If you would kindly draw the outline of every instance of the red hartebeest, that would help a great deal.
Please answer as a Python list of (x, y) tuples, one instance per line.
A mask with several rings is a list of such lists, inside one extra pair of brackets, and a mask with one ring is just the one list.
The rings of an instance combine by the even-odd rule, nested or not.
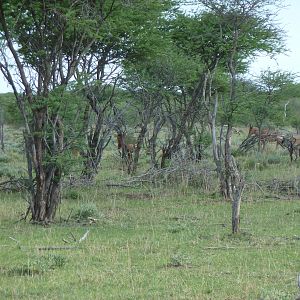
[(260, 138), (260, 142), (262, 145), (262, 149), (264, 149), (266, 144), (268, 140), (269, 134), (270, 136), (270, 132), (269, 128), (267, 128), (261, 129), (260, 134), (259, 136), (259, 128), (257, 127), (253, 127), (251, 124), (249, 127), (248, 137), (252, 136), (256, 136), (256, 137)]
[(123, 133), (119, 133), (117, 134), (118, 150), (121, 150), (121, 156), (126, 162), (128, 168), (128, 172), (129, 174), (131, 173), (133, 158), (133, 154), (136, 147), (136, 145), (134, 144), (126, 144), (125, 139), (125, 134)]
[[(261, 131), (260, 140), (264, 149), (267, 142), (276, 142), (276, 148), (278, 148), (278, 144), (279, 145), (283, 147), (284, 146), (283, 144), (284, 136), (281, 134), (277, 132), (271, 132), (269, 128), (262, 128)], [(259, 129), (258, 127), (254, 127), (251, 125), (250, 124), (248, 136), (249, 137), (253, 135), (259, 137)]]
[[(255, 136), (259, 136), (259, 129), (258, 127), (254, 127), (251, 125), (250, 124), (248, 136), (255, 135)], [(261, 137), (266, 136), (268, 135), (270, 131), (269, 128), (263, 128), (265, 129), (261, 129)]]
[[(117, 135), (118, 149), (124, 151), (122, 154), (126, 154), (128, 155), (128, 158), (131, 158), (135, 148), (136, 148), (136, 145), (134, 144), (126, 144), (125, 139), (125, 134), (120, 133)], [(123, 156), (125, 155), (121, 155)]]

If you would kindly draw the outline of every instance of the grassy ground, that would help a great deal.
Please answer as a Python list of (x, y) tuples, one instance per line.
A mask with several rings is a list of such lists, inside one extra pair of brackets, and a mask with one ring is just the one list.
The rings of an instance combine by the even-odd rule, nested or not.
[[(95, 225), (84, 225), (72, 219), (67, 223), (62, 221), (46, 228), (22, 222), (15, 222), (24, 208), (24, 203), (14, 195), (7, 195), (1, 202), (0, 273), (0, 293), (4, 299), (74, 299), (74, 294), (79, 299), (293, 299), (297, 292), (296, 276), (300, 269), (299, 247), (300, 243), (300, 216), (299, 201), (264, 201), (243, 203), (242, 211), (242, 233), (235, 237), (230, 234), (230, 203), (213, 200), (192, 193), (188, 195), (170, 194), (159, 196), (142, 192), (112, 190), (104, 192), (99, 186), (98, 190), (80, 191), (86, 199), (86, 194), (90, 195), (89, 202), (94, 204), (93, 213), (99, 220)], [(90, 230), (88, 238), (80, 244), (78, 249), (64, 250), (38, 250), (38, 247), (74, 245), (70, 237), (71, 232), (78, 240), (86, 231)], [(62, 204), (58, 219), (67, 217), (71, 209), (77, 211), (81, 205), (78, 200), (69, 200)], [(62, 240), (69, 240), (70, 244), (65, 244)]]
[[(299, 174), (299, 163), (290, 164), (287, 153), (270, 149), (262, 158), (253, 153), (239, 158), (240, 163), (245, 170), (248, 186), (245, 191), (241, 214), (241, 233), (236, 236), (231, 236), (231, 204), (222, 200), (214, 191), (204, 191), (200, 188), (180, 185), (132, 188), (110, 188), (105, 185), (105, 181), (120, 178), (119, 166), (112, 152), (106, 157), (96, 185), (92, 187), (70, 189), (65, 191), (55, 224), (48, 227), (33, 225), (28, 222), (18, 221), (26, 210), (26, 202), (19, 193), (0, 193), (0, 299), (271, 299), (295, 299), (298, 293), (297, 275), (300, 271), (300, 199), (292, 195), (285, 195), (284, 200), (278, 200), (271, 192), (266, 193), (255, 187), (255, 183), (274, 178), (288, 179)], [(79, 244), (78, 240), (89, 230), (87, 238)], [(88, 216), (96, 218), (96, 223), (89, 224)], [(68, 247), (71, 249), (53, 249), (53, 247)], [(7, 153), (7, 164), (11, 158)]]

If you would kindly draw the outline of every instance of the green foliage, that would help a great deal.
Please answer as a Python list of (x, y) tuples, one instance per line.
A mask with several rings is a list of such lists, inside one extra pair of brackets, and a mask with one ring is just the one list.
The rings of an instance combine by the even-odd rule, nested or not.
[(269, 154), (267, 160), (268, 164), (272, 165), (273, 164), (281, 164), (282, 162), (282, 156), (275, 154)]
[(169, 262), (168, 267), (182, 267), (186, 266), (190, 263), (191, 259), (186, 255), (179, 253), (172, 255), (170, 259), (170, 264)]
[(64, 256), (59, 254), (49, 254), (47, 255), (37, 256), (32, 262), (32, 266), (37, 270), (42, 271), (40, 272), (45, 272), (59, 268), (61, 268), (66, 264), (67, 260), (68, 259)]
[(293, 98), (291, 99), (286, 101), (287, 107), (286, 116), (286, 120), (285, 118), (286, 123), (290, 125), (298, 132), (300, 131), (300, 98)]
[(283, 124), (284, 108), (284, 104), (287, 100), (287, 95), (286, 93), (287, 87), (291, 86), (294, 79), (294, 75), (290, 73), (278, 71), (272, 71), (268, 70), (261, 73), (259, 78), (254, 82), (248, 82), (246, 88), (245, 92), (247, 92), (248, 98), (244, 106), (245, 110), (243, 116), (246, 113), (250, 113), (247, 118), (250, 124), (256, 123), (254, 124), (259, 127), (268, 124)]
[(275, 288), (263, 288), (260, 295), (260, 299), (269, 300), (287, 300), (292, 299), (296, 296), (294, 294), (288, 291), (283, 291), (279, 289)]
[(4, 153), (0, 153), (0, 163), (6, 163), (10, 162), (10, 159), (8, 155)]
[(16, 103), (15, 97), (13, 93), (2, 93), (4, 94), (0, 94), (0, 113), (2, 112), (5, 124), (8, 124), (17, 126), (21, 125), (23, 121), (17, 106)]
[(272, 18), (266, 18), (263, 1), (252, 6), (238, 2), (214, 1), (199, 1), (205, 8), (198, 14), (190, 15), (178, 14), (174, 19), (170, 21), (170, 30), (175, 43), (190, 56), (197, 57), (206, 65), (210, 65), (216, 59), (220, 59), (220, 64), (225, 67), (229, 56), (232, 50), (232, 46), (236, 37), (234, 33), (235, 31), (239, 32), (237, 43), (238, 50), (235, 54), (237, 63), (236, 66), (239, 73), (245, 71), (246, 61), (258, 51), (270, 53), (283, 51), (282, 42), (282, 34), (279, 28), (272, 24)]
[(259, 170), (261, 171), (267, 168), (268, 167), (268, 163), (265, 156), (263, 155), (256, 155), (255, 157), (253, 156), (248, 157), (244, 162), (244, 168), (248, 170)]
[(41, 276), (45, 274), (45, 273), (56, 269), (61, 268), (66, 264), (67, 260), (68, 259), (64, 256), (59, 254), (50, 254), (46, 255), (36, 256), (28, 258), (27, 264), (22, 264), (19, 266), (15, 266), (8, 269), (5, 273), (9, 276), (28, 276), (30, 277), (38, 275)]
[[(15, 178), (20, 176), (20, 169), (13, 167), (11, 167), (7, 164), (1, 164), (0, 169), (0, 179), (1, 177), (8, 178)], [(22, 173), (24, 173), (23, 171)]]
[[(221, 200), (220, 195), (216, 200), (198, 191), (183, 195), (179, 193), (177, 185), (163, 189), (151, 188), (152, 199), (142, 199), (141, 194), (149, 192), (150, 187), (135, 189), (106, 187), (102, 185), (80, 191), (92, 200), (105, 215), (105, 222), (94, 224), (87, 239), (81, 245), (81, 249), (63, 250), (50, 252), (35, 252), (37, 247), (44, 245), (66, 246), (63, 241), (71, 232), (76, 238), (81, 237), (86, 228), (80, 224), (61, 224), (57, 222), (46, 228), (33, 225), (29, 222), (15, 222), (16, 216), (25, 202), (16, 194), (0, 195), (1, 246), (0, 259), (1, 295), (7, 299), (14, 298), (47, 299), (55, 299), (64, 294), (64, 298), (95, 299), (100, 296), (106, 299), (172, 299), (176, 298), (201, 299), (295, 299), (298, 292), (296, 280), (299, 269), (298, 249), (300, 245), (299, 237), (299, 200), (295, 198), (288, 201), (268, 198), (265, 202), (262, 193), (253, 195), (253, 199), (243, 202), (241, 218), (242, 234), (237, 237), (230, 236), (230, 203)], [(76, 206), (73, 200), (62, 202), (61, 210), (63, 216)], [(19, 249), (8, 236), (16, 238), (24, 246)], [(282, 170), (291, 172), (291, 165), (286, 165)], [(178, 227), (183, 230), (169, 230)], [(247, 188), (246, 197), (250, 196)]]
[(75, 200), (80, 198), (80, 193), (78, 191), (74, 190), (70, 190), (66, 191), (65, 197), (68, 199), (72, 199)]
[(80, 206), (74, 214), (73, 217), (79, 220), (85, 220), (89, 218), (90, 217), (97, 217), (99, 216), (99, 212), (97, 207), (95, 203), (89, 202), (88, 203), (84, 203), (80, 205)]

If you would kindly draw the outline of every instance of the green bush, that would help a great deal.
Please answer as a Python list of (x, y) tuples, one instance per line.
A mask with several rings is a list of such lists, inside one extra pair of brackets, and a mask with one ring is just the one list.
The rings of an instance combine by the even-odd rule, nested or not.
[(277, 155), (270, 155), (267, 160), (268, 164), (280, 164), (282, 161), (282, 157), (281, 157)]
[(90, 217), (98, 217), (99, 215), (98, 209), (96, 205), (93, 203), (85, 203), (81, 205), (75, 213), (74, 216), (74, 218), (81, 220), (85, 220), (89, 218)]
[(33, 257), (29, 259), (26, 265), (25, 264), (18, 266), (13, 267), (9, 269), (6, 273), (7, 275), (12, 276), (29, 276), (31, 277), (35, 275), (42, 275), (46, 272), (59, 268), (63, 267), (67, 261), (67, 259), (63, 256), (59, 254), (48, 254), (50, 255), (45, 255), (41, 256)]
[(13, 93), (4, 93), (0, 94), (0, 110), (2, 110), (4, 115), (4, 120), (5, 124), (17, 125), (18, 126), (22, 124), (22, 118), (16, 103), (15, 97)]
[(244, 164), (245, 169), (252, 170), (256, 169), (257, 170), (261, 170), (259, 171), (266, 169), (268, 166), (267, 158), (264, 156), (260, 154), (259, 154), (255, 157), (247, 157), (249, 158), (245, 159)]
[(245, 168), (251, 170), (255, 169), (256, 162), (258, 162), (253, 158), (248, 158), (244, 163)]
[(0, 154), (0, 163), (6, 163), (10, 162), (10, 158), (5, 154)]
[(20, 175), (24, 175), (25, 174), (24, 170), (20, 170), (19, 168), (15, 168), (11, 166), (7, 165), (1, 165), (0, 168), (0, 177), (10, 177), (8, 178), (16, 177), (20, 177)]
[(68, 199), (72, 199), (74, 200), (79, 199), (80, 195), (77, 191), (73, 190), (69, 190), (71, 191), (67, 191), (65, 197)]
[(170, 267), (180, 267), (185, 266), (190, 264), (190, 257), (187, 256), (183, 254), (179, 253), (172, 255), (170, 259), (170, 263), (167, 265)]
[(43, 256), (42, 256), (33, 261), (33, 265), (35, 268), (36, 269), (41, 271), (44, 272), (55, 269), (60, 268), (64, 266), (67, 260), (64, 256), (57, 254), (51, 254)]

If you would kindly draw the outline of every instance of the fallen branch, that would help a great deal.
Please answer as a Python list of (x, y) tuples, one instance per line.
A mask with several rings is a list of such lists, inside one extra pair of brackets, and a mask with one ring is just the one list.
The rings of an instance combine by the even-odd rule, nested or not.
[(134, 187), (132, 185), (119, 183), (120, 184), (116, 183), (106, 183), (106, 186), (111, 187)]
[(204, 250), (228, 250), (237, 249), (237, 247), (221, 246), (216, 246), (212, 247), (207, 247), (201, 248)]
[(8, 238), (14, 241), (18, 244), (20, 244), (20, 242), (16, 239), (12, 237), (10, 237)]
[(49, 246), (47, 247), (39, 247), (36, 249), (40, 251), (45, 250), (71, 250), (78, 249), (81, 247), (75, 246)]
[(88, 236), (89, 232), (89, 230), (87, 230), (83, 236), (79, 239), (78, 243), (80, 243), (85, 240)]
[(174, 161), (170, 167), (161, 169), (153, 168), (149, 169), (147, 172), (140, 175), (131, 177), (129, 180), (124, 180), (118, 183), (114, 182), (107, 182), (105, 186), (116, 187), (134, 187), (145, 183), (149, 183), (151, 184), (161, 182), (169, 182), (171, 177), (171, 179), (178, 178), (179, 181), (183, 178), (188, 181), (192, 180), (196, 178), (198, 179), (201, 177), (207, 181), (215, 170), (207, 166), (201, 168), (201, 167), (190, 161)]

